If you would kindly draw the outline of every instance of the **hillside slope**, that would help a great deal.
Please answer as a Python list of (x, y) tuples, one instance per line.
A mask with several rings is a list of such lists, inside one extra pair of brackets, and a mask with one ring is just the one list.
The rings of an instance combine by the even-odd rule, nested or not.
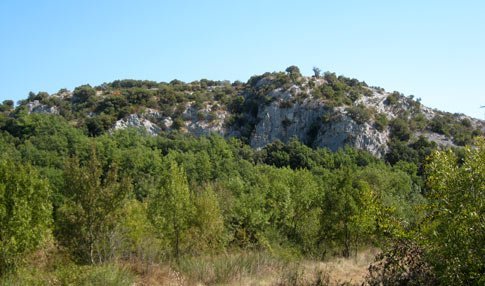
[(30, 93), (28, 99), (21, 101), (16, 112), (59, 114), (93, 136), (128, 127), (142, 128), (152, 135), (174, 130), (191, 133), (197, 136), (214, 133), (229, 137), (235, 136), (241, 138), (255, 148), (261, 148), (277, 140), (287, 143), (293, 137), (312, 147), (326, 147), (334, 151), (346, 145), (368, 151), (380, 157), (389, 153), (396, 144), (411, 146), (419, 140), (442, 146), (461, 146), (471, 143), (472, 138), (485, 132), (485, 122), (460, 114), (451, 114), (425, 107), (411, 96), (406, 97), (398, 92), (387, 92), (377, 87), (370, 87), (365, 83), (328, 72), (321, 76), (303, 77), (296, 66), (291, 66), (284, 72), (267, 73), (251, 77), (247, 83), (203, 80), (187, 83), (176, 80), (169, 83), (132, 80), (120, 80), (94, 87), (87, 85), (78, 87), (72, 92), (64, 89), (51, 95), (44, 92)]

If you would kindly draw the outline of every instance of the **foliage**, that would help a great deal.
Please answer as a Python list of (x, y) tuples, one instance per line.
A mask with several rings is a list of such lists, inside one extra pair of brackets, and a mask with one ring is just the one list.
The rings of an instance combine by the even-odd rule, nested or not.
[(391, 138), (394, 138), (401, 141), (408, 141), (411, 137), (411, 132), (408, 125), (406, 120), (402, 118), (397, 118), (392, 120), (390, 124), (391, 130)]
[(346, 109), (347, 112), (352, 119), (359, 124), (363, 124), (369, 122), (372, 116), (372, 114), (371, 110), (365, 107), (365, 106), (361, 104), (359, 105), (350, 107)]
[(185, 232), (189, 229), (191, 220), (193, 219), (195, 210), (184, 169), (178, 165), (175, 161), (171, 161), (168, 174), (163, 185), (154, 190), (148, 202), (148, 211), (149, 219), (159, 232), (160, 235), (168, 238), (171, 242), (174, 257), (178, 260), (181, 254), (181, 248), (186, 236)]
[(288, 74), (293, 82), (296, 83), (302, 76), (300, 70), (297, 66), (290, 66), (285, 70)]
[[(267, 253), (286, 260), (327, 258), (333, 256), (350, 256), (360, 249), (371, 245), (385, 248), (396, 239), (407, 238), (410, 246), (395, 253), (396, 268), (414, 269), (408, 255), (419, 248), (419, 257), (442, 284), (480, 284), (479, 274), (483, 273), (482, 252), (479, 242), (484, 240), (480, 191), (483, 183), (481, 156), (483, 149), (481, 141), (473, 149), (456, 148), (453, 155), (434, 154), (425, 174), (425, 159), (439, 147), (427, 139), (427, 119), (414, 102), (398, 93), (391, 94), (397, 112), (401, 103), (408, 108), (392, 120), (355, 102), (363, 96), (374, 96), (365, 82), (327, 72), (320, 79), (304, 77), (294, 65), (286, 71), (253, 76), (247, 83), (203, 80), (186, 83), (175, 79), (171, 83), (130, 80), (123, 80), (94, 87), (82, 86), (75, 89), (72, 95), (65, 89), (51, 96), (44, 92), (32, 93), (16, 107), (8, 100), (0, 106), (0, 138), (1, 168), (11, 171), (0, 173), (0, 177), (10, 182), (23, 205), (29, 205), (32, 188), (23, 186), (30, 182), (38, 190), (36, 207), (45, 204), (46, 216), (42, 226), (27, 228), (37, 234), (15, 241), (18, 248), (1, 248), (9, 253), (10, 265), (48, 250), (43, 249), (31, 254), (42, 242), (40, 233), (49, 233), (52, 219), (54, 237), (50, 238), (54, 253), (68, 253), (64, 260), (45, 266), (34, 265), (31, 272), (20, 269), (1, 282), (25, 273), (25, 281), (58, 281), (62, 284), (102, 283), (100, 276), (114, 277), (113, 281), (132, 281), (118, 268), (109, 268), (116, 262), (136, 265), (135, 273), (147, 273), (152, 265), (176, 258), (178, 269), (188, 276), (207, 275), (207, 281), (229, 281), (236, 275), (247, 273), (242, 264), (247, 264), (250, 272), (266, 262), (227, 254), (233, 252)], [(308, 132), (308, 142), (301, 142), (294, 138), (285, 143), (276, 141), (257, 151), (247, 144), (260, 116), (260, 108), (270, 104), (288, 107), (303, 101), (307, 95), (325, 109), (325, 117)], [(389, 151), (383, 160), (363, 151), (346, 147), (334, 152), (324, 148), (310, 148), (318, 128), (335, 114), (334, 106), (344, 106), (355, 121), (372, 123), (378, 131), (390, 131)], [(213, 115), (226, 110), (231, 114), (230, 128), (242, 136), (228, 139), (215, 135), (197, 137), (184, 133), (186, 108), (197, 109), (210, 106)], [(430, 128), (451, 136), (455, 144), (469, 144), (474, 136), (482, 134), (476, 122), (457, 115), (439, 113)], [(155, 137), (136, 129), (109, 131), (115, 121), (133, 113), (144, 114), (156, 124), (168, 116), (175, 120), (172, 128)], [(58, 108), (60, 114), (30, 114), (26, 104), (33, 100)], [(311, 96), (300, 92), (284, 103), (277, 102), (271, 91), (289, 92), (312, 90)], [(14, 231), (24, 231), (29, 222), (39, 221), (28, 218), (34, 207), (30, 206), (17, 213), (27, 222)], [(298, 270), (288, 273), (287, 283), (298, 282), (302, 276)], [(0, 190), (3, 196), (8, 189), (2, 180)], [(2, 205), (2, 215), (11, 209)], [(201, 120), (209, 120), (202, 111)], [(6, 175), (18, 169), (18, 175)], [(1, 232), (12, 231), (2, 226)], [(424, 136), (416, 137), (419, 130)]]
[(485, 263), (483, 259), (485, 252), (483, 245), (485, 238), (485, 224), (483, 220), (485, 213), (485, 139), (479, 138), (476, 142), (476, 147), (466, 147), (464, 160), (460, 165), (455, 155), (448, 151), (434, 152), (427, 166), (427, 185), (430, 190), (428, 197), (429, 201), (428, 208), (429, 216), (423, 231), (425, 249), (429, 252), (429, 260), (436, 269), (439, 279), (443, 284), (456, 285), (481, 285), (485, 282), (484, 277)]
[(377, 130), (382, 132), (383, 131), (387, 128), (388, 124), (388, 120), (386, 115), (382, 113), (379, 113), (375, 115), (374, 122), (374, 126)]
[(66, 161), (64, 177), (64, 201), (57, 211), (56, 236), (59, 242), (69, 250), (79, 262), (90, 263), (102, 262), (106, 259), (100, 246), (114, 228), (119, 212), (130, 191), (129, 178), (119, 178), (118, 168), (114, 164), (108, 167), (107, 171), (104, 171), (98, 159), (96, 151), (93, 147), (88, 161), (84, 163), (74, 156)]
[(15, 163), (8, 159), (2, 158), (0, 162), (0, 275), (12, 270), (16, 267), (26, 253), (35, 249), (42, 243), (48, 232), (52, 219), (51, 215), (52, 207), (50, 200), (49, 201), (50, 191), (47, 181), (40, 178), (39, 174), (32, 166)]
[(392, 93), (388, 95), (385, 101), (386, 104), (389, 105), (396, 105), (398, 101), (401, 96), (401, 94), (400, 93), (395, 91), (395, 92)]
[(96, 92), (90, 85), (83, 85), (76, 88), (74, 89), (72, 97), (74, 102), (79, 103), (91, 103), (94, 99)]
[(224, 248), (227, 241), (227, 237), (224, 223), (224, 219), (219, 205), (219, 201), (211, 185), (208, 185), (196, 193), (194, 200), (195, 210), (195, 214), (193, 222), (193, 227), (191, 231), (191, 236), (190, 241), (196, 241), (199, 243), (192, 243), (192, 251), (198, 253), (207, 253), (220, 251)]
[(327, 249), (336, 250), (341, 250), (341, 255), (348, 258), (352, 253), (356, 251), (358, 246), (365, 242), (369, 241), (376, 229), (377, 211), (378, 207), (374, 192), (369, 187), (369, 186), (361, 181), (352, 181), (354, 177), (349, 169), (339, 171), (346, 175), (342, 175), (338, 176), (326, 193), (323, 200), (321, 222), (322, 227), (321, 234)]
[(397, 240), (390, 249), (378, 255), (375, 262), (369, 266), (369, 272), (363, 285), (375, 286), (382, 285), (407, 285), (411, 286), (426, 285), (430, 286), (434, 285), (438, 285), (433, 268), (426, 262), (424, 250), (411, 241), (405, 240)]

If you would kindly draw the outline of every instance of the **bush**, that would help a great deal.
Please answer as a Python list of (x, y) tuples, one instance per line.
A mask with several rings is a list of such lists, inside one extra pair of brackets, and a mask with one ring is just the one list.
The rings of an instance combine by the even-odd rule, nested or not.
[(382, 113), (378, 113), (380, 114), (376, 114), (375, 117), (374, 127), (379, 131), (383, 132), (388, 125), (388, 120), (386, 115)]
[(397, 104), (397, 103), (399, 99), (400, 93), (398, 92), (393, 92), (392, 94), (388, 95), (384, 103), (387, 105), (393, 105)]
[(346, 109), (349, 115), (353, 120), (359, 124), (363, 124), (370, 121), (372, 114), (371, 110), (365, 107), (365, 106), (361, 104), (359, 105), (350, 107)]
[(388, 285), (407, 285), (411, 286), (416, 285), (437, 285), (433, 268), (425, 261), (423, 249), (412, 242), (407, 240), (400, 240), (395, 243), (392, 248), (376, 256), (376, 261), (369, 266), (369, 272), (363, 285), (373, 286)]
[(404, 119), (400, 118), (397, 118), (392, 121), (390, 125), (391, 127), (391, 137), (397, 139), (401, 141), (407, 141), (409, 140), (411, 136), (411, 132), (409, 129), (408, 123)]
[(93, 88), (89, 85), (81, 85), (83, 86), (76, 87), (74, 91), (73, 92), (72, 99), (73, 103), (81, 103), (88, 102), (92, 101), (96, 93), (95, 89)]

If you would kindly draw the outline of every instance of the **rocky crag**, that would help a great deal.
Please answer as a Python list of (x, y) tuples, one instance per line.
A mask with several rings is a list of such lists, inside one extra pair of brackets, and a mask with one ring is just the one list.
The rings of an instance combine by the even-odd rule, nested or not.
[(405, 96), (397, 92), (388, 92), (376, 87), (369, 87), (366, 83), (329, 73), (307, 77), (302, 76), (296, 67), (289, 67), (286, 72), (270, 73), (252, 77), (247, 83), (216, 82), (205, 80), (189, 83), (174, 81), (167, 83), (127, 80), (114, 82), (96, 87), (84, 86), (76, 88), (73, 92), (64, 90), (50, 96), (43, 93), (33, 94), (17, 108), (25, 108), (28, 113), (45, 113), (63, 116), (83, 127), (93, 135), (130, 127), (140, 128), (152, 135), (178, 130), (200, 136), (215, 133), (227, 137), (239, 137), (255, 148), (261, 148), (277, 140), (285, 142), (295, 138), (312, 147), (326, 147), (334, 151), (346, 145), (368, 151), (379, 157), (388, 152), (390, 141), (397, 140), (410, 144), (420, 138), (445, 146), (459, 146), (470, 142), (471, 138), (485, 132), (485, 122), (460, 114), (449, 114), (423, 106), (411, 96)]

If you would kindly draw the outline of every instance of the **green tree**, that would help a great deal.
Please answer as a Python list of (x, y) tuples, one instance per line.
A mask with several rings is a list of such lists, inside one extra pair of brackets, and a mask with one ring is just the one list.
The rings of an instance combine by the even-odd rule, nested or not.
[(287, 72), (291, 79), (294, 83), (297, 83), (302, 76), (299, 68), (298, 67), (293, 65), (294, 66), (289, 66), (285, 71)]
[(193, 221), (195, 226), (192, 231), (191, 244), (195, 249), (197, 251), (217, 251), (222, 249), (226, 241), (224, 222), (218, 199), (211, 185), (206, 185), (203, 189), (198, 192), (195, 198), (195, 215)]
[(8, 160), (0, 160), (0, 274), (14, 269), (24, 254), (35, 249), (43, 240), (49, 229), (52, 219), (51, 215), (52, 211), (51, 201), (49, 200), (50, 192), (47, 181), (40, 178), (36, 170), (32, 166), (18, 164)]
[(150, 220), (160, 233), (160, 235), (168, 238), (171, 242), (174, 257), (178, 260), (180, 256), (181, 243), (184, 238), (184, 232), (188, 229), (193, 218), (194, 210), (194, 205), (191, 196), (185, 172), (183, 168), (178, 165), (173, 159), (170, 163), (169, 171), (164, 183), (150, 195), (148, 203), (148, 215)]
[(91, 86), (87, 84), (88, 85), (83, 85), (75, 88), (73, 92), (72, 99), (73, 103), (81, 103), (88, 102), (92, 101), (96, 93), (95, 89), (91, 87)]
[(314, 73), (315, 78), (319, 78), (321, 75), (321, 69), (317, 67), (313, 67), (313, 69), (312, 69)]
[(293, 211), (289, 219), (290, 233), (290, 238), (301, 246), (304, 252), (309, 252), (315, 249), (320, 227), (319, 220), (322, 211), (318, 205), (319, 197), (323, 196), (323, 191), (318, 185), (314, 177), (309, 170), (301, 169), (292, 172), (291, 179), (290, 188)]
[(56, 234), (58, 241), (70, 251), (79, 262), (90, 263), (101, 262), (105, 259), (97, 248), (107, 234), (114, 229), (120, 210), (123, 206), (127, 197), (131, 190), (130, 180), (126, 177), (121, 179), (118, 174), (118, 170), (115, 163), (107, 167), (107, 171), (103, 171), (103, 167), (98, 159), (96, 150), (93, 146), (89, 160), (83, 164), (75, 157), (68, 159), (65, 165), (64, 178), (64, 201), (57, 213), (57, 225)]
[(466, 147), (463, 164), (459, 164), (456, 156), (450, 151), (436, 151), (431, 157), (426, 169), (428, 177), (427, 184), (430, 190), (429, 198), (429, 217), (422, 232), (425, 238), (424, 243), (430, 259), (437, 272), (439, 278), (444, 285), (485, 285), (485, 279), (485, 219), (485, 138), (478, 138), (475, 147)]
[(375, 232), (378, 206), (375, 194), (366, 182), (355, 179), (356, 175), (354, 171), (347, 169), (338, 170), (337, 176), (333, 179), (332, 186), (325, 192), (323, 200), (321, 223), (321, 230), (323, 238), (327, 247), (339, 249), (344, 257), (349, 257), (353, 251), (356, 251), (358, 246), (371, 240), (372, 236)]

